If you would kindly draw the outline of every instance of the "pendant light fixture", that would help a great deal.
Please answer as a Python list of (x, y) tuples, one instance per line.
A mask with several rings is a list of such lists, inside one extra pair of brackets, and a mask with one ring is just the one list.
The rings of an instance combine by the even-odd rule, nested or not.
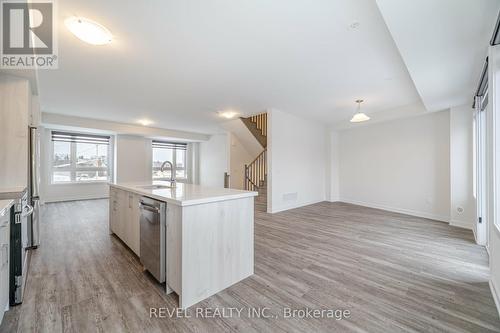
[(364, 101), (360, 99), (359, 99), (355, 101), (358, 105), (357, 107), (357, 111), (354, 115), (350, 121), (350, 122), (355, 123), (362, 122), (370, 120), (370, 117), (369, 117), (364, 113), (360, 111), (361, 107), (361, 103), (365, 102)]

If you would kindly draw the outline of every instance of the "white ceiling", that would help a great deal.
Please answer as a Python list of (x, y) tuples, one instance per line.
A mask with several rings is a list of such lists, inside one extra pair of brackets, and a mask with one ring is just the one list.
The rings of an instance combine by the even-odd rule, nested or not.
[[(39, 78), (42, 109), (47, 112), (133, 123), (142, 118), (148, 118), (156, 122), (151, 126), (208, 133), (221, 131), (215, 110), (234, 108), (248, 114), (274, 108), (330, 123), (348, 119), (354, 110), (356, 98), (365, 98), (364, 111), (370, 113), (421, 102), (418, 94), (374, 0), (257, 0), (247, 1), (225, 0), (201, 1), (183, 0), (157, 1), (89, 0), (59, 0), (59, 70), (40, 70)], [(64, 26), (64, 19), (73, 15), (88, 17), (108, 27), (116, 37), (111, 45), (98, 47), (85, 44), (70, 34)], [(350, 29), (352, 22), (360, 22), (357, 29)]]
[(437, 111), (454, 106), (472, 104), (473, 96), (487, 53), (487, 49), (500, 8), (500, 0), (376, 0), (381, 12), (404, 60), (417, 89), (428, 111)]

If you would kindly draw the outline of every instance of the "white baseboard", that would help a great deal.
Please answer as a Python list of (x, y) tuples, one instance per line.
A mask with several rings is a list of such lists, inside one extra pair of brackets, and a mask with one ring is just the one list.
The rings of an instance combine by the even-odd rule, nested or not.
[(499, 315), (500, 317), (500, 294), (497, 292), (500, 292), (500, 291), (497, 287), (492, 279), (490, 277), (489, 283), (490, 289)]
[(475, 234), (473, 226), (469, 223), (464, 221), (454, 220), (453, 219), (450, 221), (450, 225), (457, 227), (466, 229), (471, 230), (474, 232), (474, 237), (475, 235)]
[(270, 213), (272, 214), (293, 209), (318, 203), (326, 201), (323, 199), (319, 199), (321, 200), (315, 200), (307, 202), (297, 203), (292, 204), (288, 206), (282, 206), (277, 208), (271, 207), (268, 209), (268, 213)]
[(477, 240), (476, 229), (474, 228), (472, 228), (474, 239), (477, 245), (478, 242)]
[(393, 207), (379, 204), (344, 198), (340, 198), (339, 202), (342, 202), (378, 209), (399, 213), (413, 216), (425, 218), (439, 221), (443, 222), (450, 223), (450, 216), (446, 216), (434, 214), (412, 210)]

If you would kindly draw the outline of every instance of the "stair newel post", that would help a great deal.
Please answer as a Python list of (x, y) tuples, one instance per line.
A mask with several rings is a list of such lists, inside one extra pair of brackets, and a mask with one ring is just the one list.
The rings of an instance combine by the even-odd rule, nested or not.
[(245, 175), (244, 184), (245, 190), (248, 190), (248, 165), (245, 164)]
[(263, 174), (262, 163), (263, 160), (262, 155), (259, 160), (259, 168), (260, 172), (259, 177), (259, 187), (260, 185), (260, 184), (263, 178)]
[(255, 165), (256, 164), (252, 165), (252, 181), (253, 183), (252, 190), (255, 190), (255, 180), (256, 170)]
[(255, 183), (258, 185), (256, 186), (260, 186), (260, 156), (259, 159), (257, 162), (257, 176), (255, 178)]

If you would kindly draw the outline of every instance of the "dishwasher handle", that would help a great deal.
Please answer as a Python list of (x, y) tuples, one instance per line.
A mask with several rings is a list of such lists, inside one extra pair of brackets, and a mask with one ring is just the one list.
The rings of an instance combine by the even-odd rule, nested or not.
[(146, 204), (143, 202), (141, 202), (140, 207), (141, 210), (146, 210), (155, 213), (160, 213), (160, 209), (156, 207)]

